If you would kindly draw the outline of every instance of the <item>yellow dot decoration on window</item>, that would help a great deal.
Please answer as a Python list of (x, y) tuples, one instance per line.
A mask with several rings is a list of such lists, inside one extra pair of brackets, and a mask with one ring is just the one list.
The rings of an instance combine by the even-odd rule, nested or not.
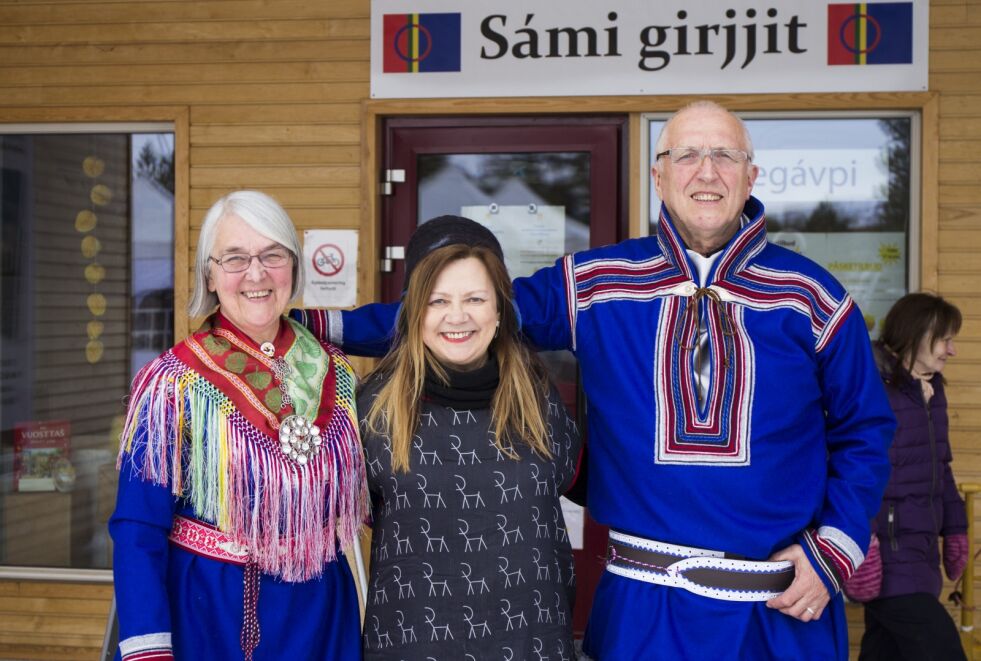
[[(89, 191), (90, 207), (79, 211), (75, 218), (75, 229), (84, 236), (80, 244), (80, 250), (83, 257), (91, 261), (84, 267), (84, 276), (86, 281), (95, 288), (106, 278), (106, 268), (97, 261), (101, 248), (101, 242), (93, 233), (98, 224), (98, 218), (93, 207), (107, 206), (111, 201), (113, 196), (111, 189), (103, 183), (95, 182)], [(104, 352), (104, 345), (100, 338), (104, 331), (104, 323), (97, 318), (104, 316), (107, 310), (107, 301), (105, 296), (96, 289), (86, 297), (86, 304), (91, 315), (95, 318), (87, 323), (86, 331), (88, 340), (85, 347), (85, 358), (91, 364), (95, 364), (102, 360)], [(104, 161), (96, 156), (91, 155), (84, 158), (81, 165), (82, 173), (90, 179), (96, 180), (104, 174), (106, 165)]]
[(78, 232), (85, 233), (94, 230), (97, 224), (97, 217), (95, 213), (87, 209), (79, 212), (76, 216), (75, 223), (75, 227)]
[(105, 206), (112, 200), (112, 192), (108, 187), (102, 184), (97, 184), (90, 190), (90, 200), (97, 206)]
[(107, 302), (104, 296), (100, 293), (92, 293), (87, 298), (87, 305), (90, 312), (93, 316), (100, 317), (105, 314), (107, 307)]
[(91, 284), (97, 284), (103, 280), (105, 276), (105, 268), (100, 264), (94, 262), (85, 267), (85, 271), (84, 271), (86, 280)]
[(83, 161), (82, 168), (85, 175), (91, 178), (96, 178), (103, 174), (105, 167), (104, 161), (94, 156), (88, 156)]
[(87, 332), (89, 340), (94, 340), (99, 338), (102, 334), (104, 329), (104, 324), (100, 321), (90, 321), (87, 325)]
[(104, 346), (102, 342), (98, 340), (92, 340), (87, 343), (85, 352), (87, 361), (92, 364), (94, 364), (100, 361), (104, 352)]
[(98, 256), (98, 255), (101, 250), (101, 242), (95, 237), (90, 235), (82, 239), (81, 248), (82, 255), (86, 258), (91, 259)]

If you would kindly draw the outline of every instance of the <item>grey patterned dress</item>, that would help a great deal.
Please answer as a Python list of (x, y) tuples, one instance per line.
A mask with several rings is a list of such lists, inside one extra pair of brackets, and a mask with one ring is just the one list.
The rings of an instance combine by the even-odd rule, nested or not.
[[(575, 586), (571, 550), (558, 497), (572, 484), (582, 446), (578, 430), (553, 389), (548, 402), (548, 428), (554, 458), (539, 458), (526, 447), (517, 447), (521, 459), (509, 459), (493, 445), (490, 409), (477, 406), (461, 408), (424, 401), (421, 422), (410, 453), (410, 472), (392, 474), (389, 439), (363, 430), (369, 485), (373, 499), (373, 540), (363, 644), (365, 660), (437, 660), (573, 660), (572, 614)], [(358, 411), (366, 413), (380, 385), (377, 380), (367, 383), (358, 399)]]

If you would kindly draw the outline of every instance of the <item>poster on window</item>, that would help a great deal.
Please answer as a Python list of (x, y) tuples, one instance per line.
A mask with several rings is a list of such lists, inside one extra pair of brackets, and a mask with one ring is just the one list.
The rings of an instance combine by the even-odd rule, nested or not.
[(906, 293), (906, 238), (903, 232), (865, 232), (831, 233), (777, 232), (769, 235), (769, 241), (806, 255), (830, 271), (847, 290), (863, 314), (869, 333), (873, 339), (878, 337), (884, 317), (894, 302)]
[(60, 472), (64, 472), (69, 456), (71, 437), (71, 423), (67, 420), (25, 421), (14, 424), (14, 490), (23, 492), (40, 491), (54, 491), (57, 487), (56, 481)]
[(463, 206), (460, 215), (479, 222), (493, 232), (501, 244), (505, 257), (505, 262), (512, 278), (530, 275), (540, 268), (551, 265), (564, 254), (565, 238), (565, 206), (548, 206), (531, 203), (526, 205), (497, 205)]
[(355, 306), (357, 298), (357, 262), (358, 232), (354, 230), (306, 230), (304, 234), (304, 257), (305, 281), (303, 285), (303, 306), (308, 307), (323, 307), (339, 308)]

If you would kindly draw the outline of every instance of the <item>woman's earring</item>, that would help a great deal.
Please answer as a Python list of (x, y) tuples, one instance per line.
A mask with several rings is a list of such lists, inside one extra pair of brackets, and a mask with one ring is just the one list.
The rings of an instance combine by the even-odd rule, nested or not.
[(494, 336), (492, 337), (496, 338), (498, 337), (500, 328), (500, 320), (498, 320), (496, 324)]

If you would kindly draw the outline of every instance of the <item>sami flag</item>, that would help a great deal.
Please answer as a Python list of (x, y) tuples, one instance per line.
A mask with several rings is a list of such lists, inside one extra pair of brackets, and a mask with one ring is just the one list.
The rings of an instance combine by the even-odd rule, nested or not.
[(836, 65), (912, 64), (913, 2), (828, 4), (828, 65)]
[(430, 13), (426, 14), (384, 14), (383, 61), (383, 73), (456, 72), (461, 71), (461, 15), (457, 13)]

